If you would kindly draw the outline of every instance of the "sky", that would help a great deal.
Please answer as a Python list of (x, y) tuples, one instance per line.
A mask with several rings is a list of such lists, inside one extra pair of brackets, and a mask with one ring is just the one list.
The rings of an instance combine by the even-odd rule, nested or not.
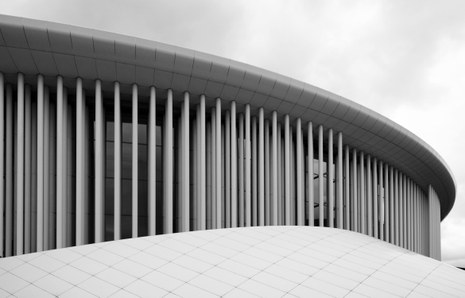
[(454, 207), (441, 225), (442, 257), (444, 261), (463, 259), (465, 264), (465, 125), (465, 49), (465, 1), (457, 0), (430, 1), (370, 0), (337, 1), (329, 0), (237, 0), (233, 1), (213, 0), (172, 0), (168, 1), (150, 0), (66, 0), (17, 0), (13, 1), (0, 1), (0, 14), (5, 14), (69, 24), (129, 35), (188, 48), (243, 62), (285, 75), (322, 88), (350, 99), (382, 114), (410, 130), (431, 145), (448, 163), (456, 179), (457, 193)]

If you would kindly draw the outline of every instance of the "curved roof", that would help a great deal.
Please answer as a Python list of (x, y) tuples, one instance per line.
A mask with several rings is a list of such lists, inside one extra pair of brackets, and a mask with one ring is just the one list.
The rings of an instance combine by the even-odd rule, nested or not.
[(296, 226), (273, 226), (199, 231), (120, 240), (11, 257), (0, 260), (0, 295), (12, 294), (19, 297), (51, 296), (92, 297), (98, 296), (143, 297), (157, 297), (172, 294), (183, 297), (212, 297), (216, 296), (233, 297), (282, 297), (288, 294), (299, 297), (352, 296), (356, 297), (423, 296), (441, 297), (462, 296), (465, 291), (465, 272), (449, 265), (414, 253), (371, 237), (357, 233), (339, 229)]
[[(441, 218), (445, 217), (451, 209), (455, 200), (456, 188), (454, 178), (446, 163), (435, 150), (411, 132), (383, 116), (354, 102), (314, 86), (268, 71), (242, 63), (195, 51), (151, 41), (105, 32), (43, 21), (0, 15), (0, 71), (12, 74), (21, 72), (27, 75), (40, 74), (53, 77), (59, 74), (67, 78), (81, 77), (86, 80), (100, 79), (108, 82), (118, 81), (123, 84), (131, 84), (136, 83), (141, 86), (155, 86), (160, 89), (171, 88), (176, 91), (189, 91), (192, 95), (204, 94), (209, 98), (219, 97), (227, 101), (236, 100), (239, 111), (243, 105), (250, 104), (253, 109), (263, 106), (268, 113), (276, 109), (280, 115), (289, 114), (292, 120), (301, 117), (303, 121), (311, 121), (315, 124), (331, 128), (344, 134), (344, 143), (375, 156), (396, 167), (412, 178), (426, 191), (429, 184), (433, 186), (441, 200)], [(73, 82), (67, 82), (72, 87)]]

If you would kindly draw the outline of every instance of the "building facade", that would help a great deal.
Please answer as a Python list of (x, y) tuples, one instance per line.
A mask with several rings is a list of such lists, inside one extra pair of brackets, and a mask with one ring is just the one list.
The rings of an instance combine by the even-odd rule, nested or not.
[(259, 68), (199, 52), (135, 38), (58, 24), (0, 15), (0, 178), (0, 249), (2, 257), (97, 242), (150, 235), (210, 229), (272, 225), (298, 225), (321, 226), (356, 231), (440, 260), (440, 221), (450, 212), (455, 200), (455, 182), (449, 167), (430, 146), (407, 130), (377, 113), (346, 99), (321, 89)]

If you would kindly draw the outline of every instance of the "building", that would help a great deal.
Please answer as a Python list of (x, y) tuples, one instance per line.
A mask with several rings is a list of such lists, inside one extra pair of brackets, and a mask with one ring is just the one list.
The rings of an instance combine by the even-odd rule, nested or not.
[(115, 34), (53, 23), (0, 15), (0, 140), (0, 215), (0, 252), (3, 257), (98, 242), (168, 233), (222, 228), (277, 225), (304, 225), (345, 229), (362, 233), (427, 256), (440, 259), (440, 221), (450, 212), (455, 200), (455, 181), (446, 163), (429, 145), (396, 123), (354, 102), (318, 88), (256, 67), (187, 49)]
[(0, 260), (0, 295), (127, 296), (197, 295), (238, 296), (328, 295), (335, 296), (410, 295), (456, 296), (463, 292), (463, 272), (425, 256), (440, 259), (440, 221), (450, 212), (455, 200), (456, 183), (446, 163), (430, 146), (407, 130), (379, 114), (349, 100), (313, 86), (252, 66), (195, 51), (115, 34), (53, 23), (0, 15), (0, 190), (0, 255), (7, 258)]

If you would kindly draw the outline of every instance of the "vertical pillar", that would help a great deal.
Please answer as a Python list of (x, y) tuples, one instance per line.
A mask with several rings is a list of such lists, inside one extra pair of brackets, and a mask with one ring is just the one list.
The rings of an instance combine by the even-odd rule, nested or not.
[(307, 158), (308, 167), (307, 165), (308, 171), (307, 177), (308, 189), (308, 216), (309, 226), (314, 226), (314, 222), (315, 218), (314, 213), (314, 160), (313, 132), (313, 127), (312, 122), (308, 122), (308, 147), (307, 145), (308, 151), (308, 160)]
[(268, 226), (271, 224), (271, 189), (270, 156), (270, 125), (269, 120), (264, 120), (264, 134), (265, 132), (264, 141), (264, 164), (265, 178), (264, 176), (265, 182), (265, 194), (264, 192), (265, 200), (265, 225)]
[(379, 190), (378, 183), (378, 172), (377, 168), (378, 162), (375, 157), (373, 160), (373, 213), (373, 224), (374, 222), (373, 228), (374, 234), (372, 235), (376, 238), (378, 238), (378, 223), (379, 225), (378, 218), (378, 203), (379, 197), (378, 188)]
[(283, 176), (284, 178), (283, 172), (285, 159), (284, 161), (284, 144), (281, 135), (282, 134), (281, 127), (281, 123), (278, 123), (278, 159), (278, 224), (281, 225), (285, 224), (283, 215), (284, 211), (284, 181)]
[(384, 240), (388, 242), (390, 241), (389, 236), (389, 226), (390, 224), (388, 212), (389, 212), (390, 199), (389, 184), (389, 171), (388, 166), (386, 163), (384, 166), (384, 205), (383, 203), (384, 209)]
[(258, 225), (263, 226), (265, 223), (265, 167), (264, 163), (265, 163), (264, 141), (265, 135), (264, 137), (265, 131), (264, 133), (265, 128), (264, 119), (264, 109), (260, 107), (259, 111), (258, 128), (258, 166)]
[(251, 138), (250, 134), (251, 130), (250, 119), (250, 106), (248, 103), (245, 107), (245, 219), (247, 227), (251, 226)]
[(148, 145), (148, 160), (149, 164), (148, 175), (148, 214), (149, 218), (148, 223), (149, 224), (148, 231), (149, 235), (156, 235), (156, 185), (157, 181), (156, 176), (156, 147), (157, 149), (156, 140), (156, 90), (154, 86), (150, 86), (149, 112), (149, 116), (148, 123), (149, 128)]
[(238, 143), (239, 151), (239, 157), (238, 161), (239, 165), (239, 218), (239, 226), (242, 227), (244, 226), (245, 218), (245, 213), (244, 198), (245, 194), (244, 173), (244, 115), (241, 113), (239, 116), (239, 145)]
[(15, 198), (16, 204), (16, 255), (23, 254), (24, 242), (24, 77), (22, 73), (18, 73), (17, 80), (17, 128), (16, 147), (15, 149), (17, 157), (16, 180)]
[[(25, 253), (31, 253), (33, 247), (32, 236), (34, 232), (30, 230), (33, 228), (33, 214), (35, 210), (33, 202), (35, 202), (33, 176), (34, 169), (33, 168), (34, 161), (33, 160), (33, 156), (36, 151), (32, 148), (36, 142), (33, 139), (33, 134), (32, 130), (33, 126), (33, 119), (31, 91), (30, 86), (26, 86), (25, 93), (25, 210), (25, 219), (24, 223), (25, 227), (24, 241)], [(2, 121), (2, 126), (0, 126), (0, 153), (3, 159), (3, 120)], [(0, 165), (2, 169), (0, 171), (0, 183), (3, 184), (3, 162), (1, 160)], [(3, 256), (3, 237), (0, 235), (0, 256)], [(3, 206), (3, 185), (0, 188), (0, 206)], [(3, 88), (0, 86), (0, 101), (3, 101)], [(0, 118), (4, 119), (3, 108), (0, 108)], [(0, 207), (1, 215), (0, 220), (3, 221), (3, 208)], [(0, 228), (3, 226), (0, 223)]]
[(221, 159), (222, 161), (221, 147), (222, 149), (221, 140), (222, 140), (221, 133), (221, 99), (217, 97), (216, 102), (216, 147), (215, 145), (216, 151), (216, 177), (215, 175), (216, 183), (216, 226), (218, 228), (223, 228), (222, 221), (222, 207), (223, 209), (222, 202), (222, 166)]
[(334, 179), (333, 156), (333, 130), (329, 128), (328, 137), (328, 151), (327, 174), (328, 179), (327, 177), (328, 186), (327, 184), (328, 194), (328, 217), (329, 227), (334, 227)]
[(38, 75), (37, 80), (37, 150), (37, 210), (36, 239), (36, 250), (39, 252), (43, 250), (43, 223), (44, 219), (43, 215), (44, 205), (44, 174), (44, 154), (43, 150), (44, 146), (44, 81), (42, 75)]
[(373, 236), (373, 211), (372, 206), (373, 202), (372, 189), (372, 170), (371, 157), (369, 154), (367, 157), (367, 211), (367, 231), (369, 236)]
[(51, 119), (50, 110), (50, 96), (48, 87), (45, 87), (44, 98), (44, 250), (48, 250), (50, 247), (49, 239), (50, 201), (50, 117)]
[(5, 141), (6, 147), (6, 153), (5, 158), (6, 162), (5, 185), (6, 183), (5, 196), (5, 203), (5, 257), (12, 256), (13, 252), (13, 98), (12, 89), (11, 85), (6, 85), (6, 137)]
[(272, 115), (272, 167), (271, 165), (272, 171), (271, 177), (272, 185), (272, 209), (271, 207), (272, 216), (271, 225), (277, 225), (278, 223), (278, 165), (278, 131), (277, 116), (277, 112), (273, 110)]
[(321, 124), (318, 129), (318, 150), (319, 158), (318, 162), (319, 170), (318, 172), (319, 178), (318, 177), (319, 184), (319, 226), (324, 226), (324, 177), (323, 144), (323, 127)]
[(365, 200), (366, 202), (365, 195), (365, 160), (364, 153), (362, 150), (360, 153), (360, 207), (360, 213), (359, 217), (360, 223), (359, 231), (364, 234), (366, 234), (366, 215)]
[(351, 217), (350, 210), (350, 176), (349, 155), (349, 148), (346, 144), (345, 149), (345, 164), (344, 168), (345, 176), (345, 187), (344, 191), (345, 205), (344, 214), (345, 212), (344, 224), (344, 228), (348, 230), (350, 230), (350, 215)]
[(189, 142), (190, 137), (189, 134), (190, 129), (189, 127), (190, 119), (189, 115), (190, 111), (189, 107), (190, 103), (189, 93), (185, 91), (184, 95), (184, 99), (182, 107), (182, 139), (182, 151), (181, 155), (182, 157), (181, 161), (182, 171), (182, 195), (181, 199), (182, 203), (182, 215), (181, 213), (182, 220), (182, 224), (181, 231), (186, 232), (190, 230), (190, 219), (189, 215), (190, 207), (189, 201), (190, 203), (190, 183), (189, 178), (190, 170), (189, 147), (190, 149)]
[(199, 176), (200, 184), (199, 191), (200, 197), (200, 215), (199, 213), (200, 221), (200, 229), (205, 231), (206, 227), (206, 167), (206, 126), (205, 119), (206, 121), (205, 110), (205, 96), (201, 94), (200, 99), (199, 107), (200, 119), (200, 126), (199, 124), (200, 132), (200, 154), (199, 152), (200, 157), (199, 161), (200, 167), (200, 178)]
[(94, 197), (95, 201), (95, 243), (104, 241), (104, 210), (105, 188), (105, 178), (104, 165), (105, 155), (104, 148), (105, 144), (104, 127), (105, 124), (104, 119), (104, 109), (102, 95), (101, 84), (101, 80), (96, 80), (95, 83), (95, 187), (95, 193)]
[(304, 189), (303, 185), (304, 181), (302, 174), (302, 168), (304, 165), (304, 161), (302, 149), (302, 144), (303, 142), (302, 137), (302, 133), (301, 120), (299, 117), (296, 122), (296, 163), (297, 173), (296, 177), (297, 187), (297, 225), (304, 225), (305, 219), (305, 210), (304, 208), (305, 204), (304, 200), (305, 200), (303, 191)]
[(190, 223), (189, 212), (190, 208), (189, 204), (190, 198), (189, 199), (190, 187), (189, 176), (190, 170), (189, 166), (190, 162), (189, 157), (189, 130), (190, 132), (189, 123), (190, 119), (189, 114), (189, 93), (184, 92), (184, 102), (182, 108), (183, 109), (182, 114), (182, 139), (183, 137), (182, 146), (182, 210), (182, 231), (187, 232), (190, 230)]
[(252, 138), (252, 160), (251, 158), (252, 164), (252, 225), (255, 226), (257, 225), (257, 204), (258, 198), (257, 167), (257, 121), (256, 116), (252, 117), (252, 134), (251, 132)]
[(60, 76), (57, 77), (57, 94), (56, 101), (57, 125), (56, 129), (57, 141), (56, 147), (57, 156), (56, 171), (57, 175), (56, 192), (57, 196), (56, 222), (57, 230), (56, 247), (61, 248), (65, 247), (66, 233), (65, 217), (66, 211), (66, 192), (65, 159), (65, 137), (66, 139), (64, 117), (65, 109), (63, 83), (63, 78)]
[(68, 93), (66, 93), (66, 101), (67, 105), (66, 110), (66, 119), (65, 123), (66, 127), (66, 135), (67, 139), (66, 146), (66, 175), (67, 179), (66, 184), (67, 208), (66, 223), (67, 227), (66, 238), (66, 246), (68, 247), (72, 245), (73, 237), (73, 223), (75, 222), (75, 218), (73, 218), (73, 207), (72, 203), (73, 199), (73, 187), (72, 180), (74, 176), (72, 172), (73, 170), (73, 149), (77, 145), (73, 144), (74, 135), (73, 137), (72, 112), (72, 106), (70, 102), (72, 100), (68, 100)]
[(236, 104), (233, 100), (230, 107), (231, 115), (231, 174), (231, 227), (237, 227), (237, 183), (238, 179), (237, 172), (237, 148), (236, 125)]
[[(121, 109), (120, 90), (120, 86), (119, 82), (115, 82), (114, 85), (114, 240), (118, 240), (121, 239), (121, 188), (122, 180), (121, 178), (122, 172), (121, 157), (122, 159), (121, 150), (122, 150), (121, 129), (122, 124), (121, 121)], [(149, 181), (149, 191), (151, 186)], [(149, 150), (149, 157), (150, 155), (150, 148)]]
[(394, 177), (393, 175), (394, 173), (392, 165), (389, 169), (389, 184), (390, 188), (389, 189), (390, 197), (390, 201), (389, 214), (390, 218), (389, 223), (390, 223), (389, 227), (390, 235), (390, 243), (394, 244), (395, 243), (394, 218), (394, 212), (395, 214), (394, 205), (395, 196), (394, 191)]
[(165, 108), (164, 131), (163, 152), (164, 188), (163, 186), (164, 212), (163, 211), (164, 218), (164, 225), (163, 229), (165, 234), (172, 233), (173, 231), (173, 161), (173, 91), (168, 88)]
[(404, 234), (403, 230), (404, 226), (404, 215), (403, 217), (404, 209), (404, 183), (403, 174), (399, 172), (399, 229), (399, 243), (401, 247), (404, 247)]
[(337, 167), (337, 194), (336, 192), (337, 200), (337, 206), (336, 208), (337, 212), (336, 216), (337, 228), (342, 229), (343, 227), (343, 147), (342, 134), (340, 131), (338, 134), (338, 144)]
[(224, 140), (225, 144), (224, 148), (225, 152), (224, 156), (225, 164), (225, 172), (224, 170), (225, 176), (225, 209), (224, 207), (225, 214), (224, 223), (226, 228), (231, 228), (231, 149), (230, 145), (231, 141), (230, 131), (231, 133), (230, 116), (230, 111), (226, 110), (225, 116), (224, 133), (225, 131)]
[[(86, 198), (85, 191), (85, 160), (86, 145), (85, 134), (85, 99), (83, 95), (82, 82), (82, 78), (77, 78), (76, 83), (76, 245), (81, 245), (85, 244), (85, 199)], [(40, 140), (43, 136), (39, 131), (40, 126), (38, 127), (38, 131), (39, 139), (38, 148), (41, 148)], [(39, 105), (39, 125), (41, 124), (40, 113), (40, 102)], [(40, 168), (41, 164), (39, 159), (38, 167)], [(39, 185), (39, 196), (41, 190)], [(38, 170), (39, 174), (40, 170)]]
[(285, 127), (284, 126), (285, 137), (284, 135), (285, 143), (285, 199), (285, 224), (290, 226), (291, 222), (291, 192), (290, 161), (290, 123), (289, 116), (287, 113), (284, 120), (286, 122), (284, 123)]
[(385, 202), (384, 204), (385, 198), (384, 182), (383, 175), (383, 166), (384, 166), (382, 161), (379, 161), (379, 195), (378, 193), (379, 199), (378, 203), (379, 209), (378, 208), (379, 220), (379, 238), (380, 240), (384, 240), (384, 223), (385, 217), (384, 219), (384, 214)]
[(352, 184), (351, 182), (352, 195), (351, 200), (352, 198), (351, 206), (352, 206), (351, 210), (352, 210), (351, 214), (352, 218), (351, 225), (352, 226), (351, 230), (355, 231), (359, 231), (358, 226), (358, 220), (359, 216), (358, 211), (358, 202), (357, 181), (357, 170), (358, 166), (357, 161), (357, 150), (354, 148), (352, 151)]
[(217, 211), (216, 207), (217, 203), (216, 193), (217, 179), (216, 180), (217, 172), (216, 174), (217, 169), (216, 165), (217, 161), (216, 154), (216, 144), (217, 146), (216, 139), (217, 136), (216, 131), (216, 107), (211, 108), (211, 168), (211, 201), (210, 199), (211, 207), (211, 228), (216, 229), (217, 219)]
[(2, 119), (0, 122), (0, 257), (5, 257), (4, 248), (4, 225), (5, 215), (4, 211), (5, 193), (4, 195), (5, 187), (4, 179), (5, 173), (4, 169), (5, 163), (4, 155), (5, 149), (5, 129), (4, 125), (5, 113), (4, 82), (4, 78), (2, 73), (0, 73), (0, 119)]
[(398, 171), (396, 168), (394, 174), (395, 175), (394, 180), (395, 189), (394, 187), (395, 195), (395, 200), (394, 223), (395, 223), (394, 227), (395, 239), (395, 243), (396, 245), (400, 245), (399, 232), (399, 217), (400, 219), (399, 212), (400, 212), (399, 207), (399, 176)]

